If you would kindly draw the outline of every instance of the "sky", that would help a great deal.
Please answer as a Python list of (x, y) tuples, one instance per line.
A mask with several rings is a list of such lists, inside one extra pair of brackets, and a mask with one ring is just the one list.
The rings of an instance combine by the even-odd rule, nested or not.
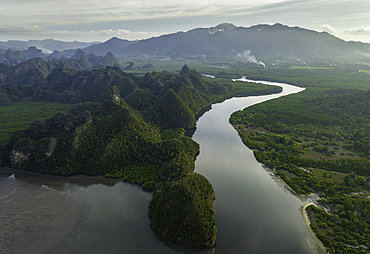
[(143, 39), (181, 31), (186, 31), (201, 27), (214, 27), (221, 23), (232, 23), (237, 26), (248, 27), (259, 24), (272, 24), (279, 23), (290, 26), (296, 26), (321, 32), (325, 31), (345, 40), (360, 41), (370, 43), (370, 0), (353, 0), (349, 1), (335, 0), (261, 0), (257, 1), (243, 0), (151, 0), (0, 0), (0, 41), (40, 39), (53, 39), (67, 41), (82, 41), (86, 42), (99, 41), (105, 41), (113, 37), (130, 40)]

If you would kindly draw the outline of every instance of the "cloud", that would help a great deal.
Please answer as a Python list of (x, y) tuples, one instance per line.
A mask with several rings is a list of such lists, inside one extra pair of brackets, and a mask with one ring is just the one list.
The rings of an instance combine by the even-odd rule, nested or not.
[(333, 34), (342, 34), (361, 35), (370, 35), (370, 27), (369, 25), (365, 26), (355, 27), (354, 28), (342, 29), (338, 30), (334, 28), (327, 24), (322, 24), (320, 27), (322, 31), (324, 31)]
[(140, 39), (144, 39), (162, 35), (167, 33), (165, 32), (156, 32), (136, 31), (132, 31), (124, 29), (108, 29), (85, 31), (56, 30), (49, 29), (49, 30), (42, 27), (36, 26), (10, 26), (0, 25), (0, 38), (5, 37), (11, 36), (10, 40), (11, 39), (47, 39), (51, 38), (55, 39), (68, 40), (93, 41), (104, 41), (109, 39), (113, 37), (118, 37), (124, 39), (133, 40)]
[(36, 25), (32, 26), (18, 26), (20, 25), (12, 26), (0, 25), (0, 35), (1, 33), (20, 34), (29, 34), (40, 33), (44, 32), (44, 29)]
[(358, 35), (370, 35), (370, 27), (368, 24), (367, 26), (363, 26), (356, 28), (344, 29), (343, 32), (347, 34)]
[(322, 24), (320, 27), (322, 31), (329, 32), (327, 33), (334, 34), (338, 34), (339, 32), (339, 31), (327, 24)]
[(117, 36), (128, 35), (132, 34), (132, 32), (128, 30), (120, 29), (115, 30), (111, 29), (107, 29), (105, 30), (100, 30), (96, 32), (95, 31), (91, 31), (92, 34), (103, 35)]

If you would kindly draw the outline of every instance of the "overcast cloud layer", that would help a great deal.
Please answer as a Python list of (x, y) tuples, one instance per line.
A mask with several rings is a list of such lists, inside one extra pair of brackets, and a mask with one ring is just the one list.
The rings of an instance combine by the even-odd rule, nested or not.
[(247, 27), (258, 24), (269, 24), (280, 23), (290, 26), (296, 26), (319, 31), (325, 31), (346, 40), (370, 42), (370, 1), (366, 0), (343, 1), (339, 0), (290, 0), (286, 1), (276, 0), (247, 1), (233, 0), (226, 1), (216, 0), (180, 0), (176, 1), (162, 0), (127, 0), (123, 1), (111, 0), (0, 0), (0, 41), (15, 40), (44, 39), (50, 38), (70, 41), (74, 40), (83, 41), (105, 41), (114, 36), (127, 40), (141, 39), (179, 31), (185, 31), (199, 27), (212, 27), (224, 22), (232, 23), (237, 26)]

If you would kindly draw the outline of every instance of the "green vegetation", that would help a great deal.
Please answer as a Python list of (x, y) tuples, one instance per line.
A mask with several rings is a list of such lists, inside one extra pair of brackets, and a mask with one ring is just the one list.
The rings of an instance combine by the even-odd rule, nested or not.
[(141, 185), (145, 190), (150, 191), (156, 191), (156, 185), (161, 181), (160, 177), (160, 173), (161, 167), (155, 164), (150, 164), (136, 163), (138, 164), (124, 166), (118, 169), (112, 171), (104, 174), (106, 177), (117, 178), (122, 178), (122, 180), (132, 183)]
[(368, 228), (368, 210), (370, 206), (370, 201), (368, 197), (362, 193), (349, 195), (338, 193), (328, 199), (324, 199), (326, 204), (331, 207), (330, 213), (321, 208), (310, 206), (306, 208), (308, 214), (311, 222), (311, 226), (318, 237), (324, 244), (329, 253), (369, 253), (369, 242), (370, 234)]
[(259, 69), (247, 69), (243, 72), (249, 79), (258, 80), (262, 80), (280, 82), (286, 83), (302, 87), (311, 88), (306, 90), (312, 90), (309, 92), (314, 92), (316, 93), (315, 97), (326, 95), (325, 91), (329, 91), (335, 89), (369, 89), (368, 76), (364, 73), (360, 73), (358, 70), (358, 66), (350, 67), (345, 68), (319, 69), (312, 70), (304, 69), (279, 68)]
[(281, 92), (281, 88), (276, 86), (272, 86), (264, 85), (261, 88), (261, 84), (251, 83), (250, 82), (236, 81), (230, 82), (230, 79), (226, 78), (217, 78), (211, 79), (207, 78), (206, 80), (210, 80), (219, 84), (223, 84), (225, 86), (229, 86), (233, 88), (226, 94), (218, 94), (212, 95), (210, 96), (213, 102), (216, 102), (221, 101), (227, 98), (231, 98), (237, 96), (239, 97), (254, 96), (272, 94)]
[(358, 72), (364, 72), (362, 73), (370, 74), (370, 70), (361, 70)]
[[(219, 101), (234, 96), (242, 96), (276, 93), (281, 91), (281, 88), (242, 82), (232, 82), (228, 79), (208, 79), (187, 67), (183, 69), (180, 76), (166, 72), (153, 72), (141, 77), (123, 71), (117, 67), (108, 67), (104, 69), (98, 69), (91, 71), (78, 71), (66, 68), (56, 68), (49, 62), (44, 62), (40, 59), (34, 59), (14, 67), (3, 65), (4, 69), (9, 71), (15, 68), (19, 69), (17, 79), (9, 79), (10, 84), (0, 85), (0, 105), (8, 105), (0, 115), (1, 123), (8, 123), (1, 126), (0, 144), (5, 145), (9, 137), (17, 130), (25, 129), (31, 123), (36, 120), (42, 121), (56, 113), (65, 110), (70, 107), (68, 103), (89, 102), (94, 101), (100, 104), (104, 99), (108, 89), (112, 84), (119, 88), (120, 94), (129, 105), (140, 112), (148, 122), (158, 125), (162, 129), (177, 127), (188, 128), (194, 127), (196, 115), (213, 102)], [(36, 73), (51, 73), (43, 80), (44, 74), (36, 82), (32, 77), (28, 78), (26, 70), (31, 69)], [(40, 105), (55, 105), (60, 105), (48, 114), (44, 114), (45, 109)], [(24, 80), (25, 84), (16, 84), (20, 80)], [(167, 106), (171, 102), (178, 107)], [(10, 112), (17, 118), (9, 118)], [(26, 112), (19, 116), (18, 112)], [(87, 106), (84, 110), (91, 111)], [(208, 70), (213, 68), (203, 67)], [(67, 103), (63, 105), (57, 102)], [(77, 115), (76, 111), (71, 113)], [(168, 68), (168, 63), (164, 66)]]
[(164, 140), (176, 139), (180, 138), (185, 134), (185, 130), (182, 128), (174, 128), (172, 129), (167, 129), (162, 131), (161, 134), (161, 138)]
[[(369, 207), (370, 185), (370, 149), (369, 145), (370, 135), (369, 125), (370, 119), (370, 89), (369, 84), (361, 73), (343, 69), (343, 75), (337, 70), (282, 70), (282, 75), (289, 73), (287, 77), (278, 76), (274, 71), (258, 74), (265, 74), (278, 80), (302, 85), (307, 82), (306, 90), (298, 94), (291, 95), (259, 104), (236, 112), (230, 117), (230, 121), (237, 130), (244, 143), (253, 150), (257, 160), (274, 169), (277, 174), (298, 194), (306, 195), (314, 192), (320, 195), (319, 203), (330, 208), (329, 213), (313, 207), (308, 210), (314, 231), (326, 247), (329, 253), (369, 253), (369, 222), (366, 208)], [(346, 75), (350, 76), (353, 80), (345, 84)]]
[(16, 102), (9, 106), (0, 107), (0, 145), (6, 145), (9, 139), (16, 131), (28, 128), (35, 120), (43, 121), (53, 116), (57, 113), (61, 111), (66, 111), (72, 105), (68, 104), (64, 104), (56, 102), (30, 102), (26, 100), (21, 100), (23, 101)]
[(215, 212), (213, 202), (215, 198), (215, 193), (210, 183), (202, 175), (195, 173), (191, 173), (182, 178), (180, 181), (172, 182), (168, 182), (161, 190), (154, 192), (149, 209), (149, 216), (151, 220), (151, 227), (162, 237), (170, 240), (173, 242), (185, 245), (212, 247), (216, 242), (216, 225), (214, 216)]
[(331, 69), (334, 67), (318, 67), (302, 66), (292, 66), (293, 69), (306, 69), (311, 70), (326, 69)]

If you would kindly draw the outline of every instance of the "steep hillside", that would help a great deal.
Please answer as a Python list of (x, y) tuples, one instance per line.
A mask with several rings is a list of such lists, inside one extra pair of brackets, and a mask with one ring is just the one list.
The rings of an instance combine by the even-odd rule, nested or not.
[(96, 69), (92, 71), (83, 71), (73, 72), (68, 69), (58, 68), (53, 70), (43, 83), (37, 83), (37, 91), (32, 95), (32, 100), (43, 101), (57, 101), (65, 103), (75, 103), (91, 101), (96, 102), (100, 102), (104, 99), (106, 92), (110, 86), (115, 86), (120, 90), (120, 94), (127, 102), (133, 108), (140, 111), (144, 117), (162, 128), (183, 128), (187, 129), (195, 127), (195, 115), (212, 103), (210, 96), (217, 94), (228, 94), (233, 88), (229, 85), (221, 85), (213, 83), (205, 82), (200, 74), (184, 65), (181, 72), (177, 75), (164, 72), (160, 73), (154, 72), (148, 73), (143, 77), (139, 77), (132, 74), (123, 72), (119, 67), (108, 67), (104, 69)]
[[(215, 245), (216, 229), (214, 214), (214, 190), (208, 180), (197, 174), (193, 173), (195, 156), (199, 153), (199, 145), (188, 137), (180, 137), (168, 140), (162, 140), (159, 129), (144, 120), (138, 112), (130, 107), (121, 97), (116, 87), (110, 87), (104, 102), (100, 105), (82, 105), (74, 109), (69, 113), (60, 113), (45, 121), (36, 121), (27, 130), (16, 132), (11, 139), (5, 149), (2, 161), (3, 165), (7, 165), (29, 171), (66, 176), (81, 173), (91, 175), (106, 174), (106, 176), (122, 178), (127, 181), (140, 184), (147, 190), (154, 191), (163, 195), (156, 195), (155, 202), (151, 203), (149, 208), (155, 231), (170, 241), (198, 247), (202, 246), (211, 247)], [(162, 230), (156, 227), (168, 228), (168, 222), (159, 219), (155, 216), (167, 211), (176, 214), (182, 219), (170, 222), (172, 229), (182, 229), (176, 233), (176, 239), (171, 235), (165, 235)], [(181, 203), (171, 201), (171, 207), (158, 205), (178, 196), (184, 197)], [(174, 192), (168, 186), (184, 186), (175, 190), (177, 196), (166, 197)], [(175, 211), (181, 211), (185, 206), (190, 214), (186, 215)], [(192, 234), (195, 231), (203, 237), (198, 237)], [(184, 224), (183, 219), (192, 223)], [(92, 111), (83, 111), (87, 109)]]

